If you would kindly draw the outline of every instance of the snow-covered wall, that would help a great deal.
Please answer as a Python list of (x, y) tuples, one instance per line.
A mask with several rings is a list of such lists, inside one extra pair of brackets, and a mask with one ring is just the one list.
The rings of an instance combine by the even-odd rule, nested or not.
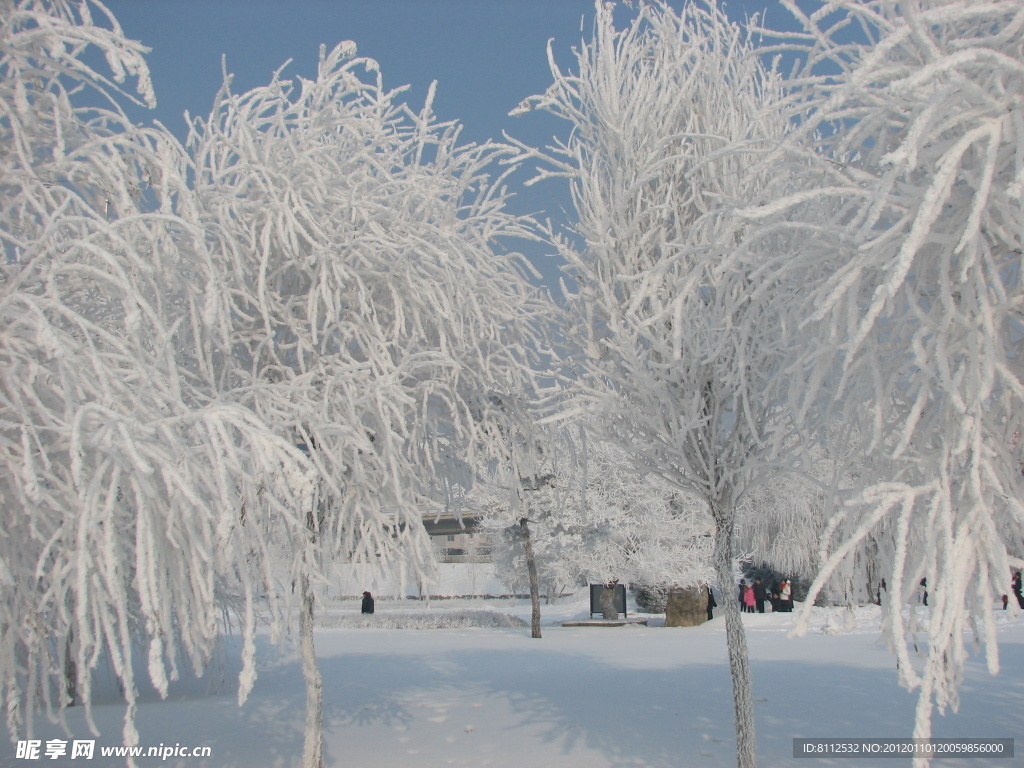
[(337, 576), (329, 592), (331, 597), (356, 597), (366, 589), (376, 596), (407, 597), (426, 597), (487, 596), (499, 596), (510, 595), (511, 591), (497, 580), (493, 563), (438, 563), (433, 582), (420, 584), (414, 578), (407, 579), (403, 589), (398, 572), (385, 575), (374, 574), (371, 569), (352, 564), (337, 565)]

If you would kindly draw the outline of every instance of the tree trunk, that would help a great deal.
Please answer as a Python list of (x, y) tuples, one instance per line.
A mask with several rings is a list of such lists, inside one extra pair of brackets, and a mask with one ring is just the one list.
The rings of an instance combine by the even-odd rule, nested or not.
[(305, 741), (302, 768), (323, 768), (322, 731), (322, 678), (316, 658), (313, 634), (314, 608), (314, 597), (308, 574), (304, 572), (301, 577), (301, 592), (302, 604), (300, 614), (300, 637), (302, 666), (307, 695)]
[(531, 606), (531, 633), (533, 638), (541, 638), (539, 588), (537, 571), (527, 518), (520, 519), (520, 526), (525, 554), (530, 586)]
[(602, 612), (602, 619), (615, 621), (619, 618), (615, 602), (615, 595), (616, 587), (618, 582), (616, 581), (609, 584), (604, 584), (602, 590), (600, 598), (600, 604)]
[(78, 700), (77, 691), (77, 666), (72, 648), (74, 633), (74, 629), (68, 631), (64, 647), (64, 673), (65, 701), (67, 707), (74, 707)]
[(715, 541), (715, 568), (721, 593), (727, 598), (722, 600), (726, 623), (726, 636), (732, 681), (737, 743), (737, 768), (755, 768), (756, 754), (753, 702), (748, 651), (738, 600), (729, 598), (736, 593), (733, 581), (733, 545), (734, 511), (731, 507), (726, 510), (712, 502), (712, 513), (716, 524)]

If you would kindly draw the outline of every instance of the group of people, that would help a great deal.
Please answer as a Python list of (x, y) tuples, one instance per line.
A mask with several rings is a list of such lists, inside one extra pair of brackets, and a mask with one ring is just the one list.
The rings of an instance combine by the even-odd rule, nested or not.
[(792, 585), (788, 579), (783, 579), (769, 591), (760, 578), (755, 578), (749, 585), (746, 579), (740, 580), (738, 597), (742, 612), (751, 613), (765, 613), (765, 603), (770, 603), (773, 612), (791, 612), (793, 608), (792, 591)]

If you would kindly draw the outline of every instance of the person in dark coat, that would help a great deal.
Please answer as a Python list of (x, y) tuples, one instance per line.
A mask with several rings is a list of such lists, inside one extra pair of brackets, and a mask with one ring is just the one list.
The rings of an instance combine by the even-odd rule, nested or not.
[(361, 609), (361, 613), (369, 615), (374, 613), (374, 599), (369, 591), (364, 591), (362, 599)]
[(738, 600), (740, 607), (741, 612), (745, 612), (745, 594), (747, 587), (746, 580), (741, 578), (738, 588)]
[(714, 598), (712, 590), (709, 585), (707, 588), (707, 617), (710, 622), (713, 618), (713, 608), (717, 607), (717, 603)]
[(1024, 594), (1022, 594), (1022, 576), (1020, 571), (1018, 571), (1014, 574), (1011, 586), (1020, 608), (1024, 608)]
[(754, 582), (753, 589), (757, 613), (765, 614), (765, 602), (767, 598), (767, 591), (761, 579), (757, 578)]

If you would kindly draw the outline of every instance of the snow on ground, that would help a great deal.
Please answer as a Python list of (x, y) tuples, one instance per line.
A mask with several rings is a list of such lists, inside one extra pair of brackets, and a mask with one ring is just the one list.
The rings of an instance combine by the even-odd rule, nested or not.
[[(561, 768), (735, 766), (731, 692), (722, 617), (698, 628), (664, 628), (663, 617), (652, 617), (651, 626), (563, 628), (561, 621), (588, 617), (585, 593), (543, 608), (544, 638), (534, 639), (522, 628), (389, 629), (385, 628), (323, 628), (315, 637), (324, 680), (325, 760), (329, 767), (431, 768), (470, 766)], [(907, 737), (911, 734), (916, 696), (898, 687), (893, 658), (878, 640), (878, 607), (857, 608), (855, 628), (846, 622), (843, 609), (816, 609), (811, 631), (804, 638), (789, 638), (792, 614), (745, 615), (753, 672), (759, 765), (801, 768), (909, 765), (909, 760), (799, 759), (792, 756), (793, 737)], [(276, 648), (262, 637), (259, 679), (246, 705), (236, 706), (237, 642), (232, 638), (206, 678), (173, 684), (168, 701), (151, 692), (140, 707), (139, 727), (142, 745), (211, 745), (212, 758), (139, 758), (139, 766), (254, 768), (297, 766), (301, 757), (305, 694), (295, 647)], [(998, 613), (1002, 672), (990, 677), (979, 654), (969, 662), (959, 712), (934, 719), (936, 737), (1010, 737), (1024, 751), (1024, 616)], [(421, 613), (495, 611), (529, 619), (528, 600), (436, 600), (430, 603), (381, 600), (375, 618), (382, 627)], [(13, 744), (0, 745), (0, 766), (101, 766), (125, 763), (99, 757), (98, 745), (120, 745), (122, 708), (111, 697), (93, 711), (101, 734), (94, 759), (17, 760)], [(975, 767), (1020, 765), (1020, 758), (937, 760), (932, 765)], [(324, 624), (359, 612), (353, 601), (327, 606)], [(90, 738), (80, 712), (68, 716), (71, 738)], [(38, 738), (70, 738), (41, 717)]]

